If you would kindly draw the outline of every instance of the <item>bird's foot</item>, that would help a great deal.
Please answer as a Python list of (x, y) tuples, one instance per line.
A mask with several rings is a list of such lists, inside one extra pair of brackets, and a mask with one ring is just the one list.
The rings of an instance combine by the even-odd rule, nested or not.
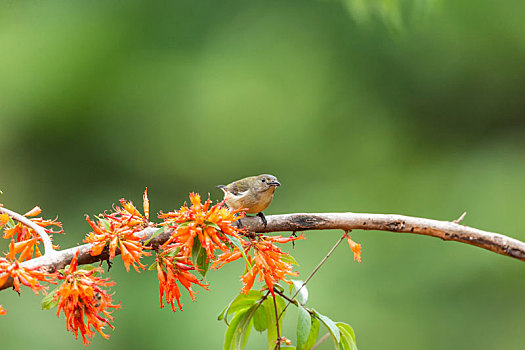
[[(297, 238), (295, 237), (297, 237), (296, 232), (297, 231), (293, 231), (293, 233), (289, 236), (291, 237)], [(292, 248), (295, 248), (295, 242), (296, 241), (292, 240)]]
[[(108, 259), (107, 261), (106, 259), (107, 267), (107, 272), (109, 272), (112, 267), (113, 263)], [(102, 266), (102, 262), (101, 260), (101, 264)]]
[(262, 213), (264, 212), (260, 212), (256, 215), (261, 218), (262, 221), (265, 228), (267, 227), (267, 221), (264, 214)]
[(238, 229), (242, 229), (243, 225), (240, 218), (239, 220), (238, 218), (238, 220), (233, 223), (237, 226)]

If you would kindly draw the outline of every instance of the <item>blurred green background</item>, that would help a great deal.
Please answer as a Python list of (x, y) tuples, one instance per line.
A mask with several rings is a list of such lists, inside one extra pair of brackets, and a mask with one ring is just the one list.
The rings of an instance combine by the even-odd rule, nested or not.
[[(258, 173), (274, 173), (283, 184), (266, 214), (343, 211), (404, 214), (446, 220), (456, 219), (466, 209), (465, 224), (524, 239), (525, 177), (525, 1), (420, 1), (414, 0), (282, 1), (3, 1), (0, 5), (0, 175), (1, 203), (22, 213), (39, 204), (48, 218), (59, 216), (68, 235), (55, 237), (62, 247), (75, 246), (90, 229), (83, 218), (108, 209), (123, 196), (138, 203), (147, 185), (153, 211), (177, 209), (193, 190), (221, 200), (217, 185)], [(355, 328), (359, 349), (522, 349), (525, 342), (525, 272), (523, 263), (472, 246), (413, 235), (354, 231), (352, 237), (363, 245), (363, 263), (354, 263), (348, 246), (341, 246), (309, 285), (310, 305), (335, 320), (346, 321)], [(158, 308), (157, 277), (152, 273), (128, 273), (117, 263), (109, 274), (116, 282), (114, 299), (120, 303), (109, 342), (97, 335), (90, 347), (98, 349), (188, 348), (221, 349), (225, 325), (215, 320), (218, 313), (239, 290), (242, 261), (209, 273), (210, 292), (201, 291), (193, 304), (185, 293), (183, 313)], [(1, 292), (0, 303), (10, 311), (0, 319), (1, 348), (84, 349), (65, 328), (65, 322), (52, 311), (40, 311), (39, 298), (26, 289), (20, 297), (10, 291)], [(313, 231), (292, 250), (304, 279), (340, 236), (341, 232)], [(295, 340), (296, 310), (290, 309), (284, 335)], [(248, 349), (263, 349), (266, 337), (252, 333)], [(320, 349), (333, 348), (328, 341)]]

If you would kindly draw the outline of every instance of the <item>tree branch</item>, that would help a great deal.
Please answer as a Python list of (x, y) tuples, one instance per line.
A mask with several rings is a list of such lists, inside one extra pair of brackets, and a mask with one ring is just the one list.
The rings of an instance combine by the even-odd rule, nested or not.
[[(268, 225), (265, 227), (259, 217), (247, 217), (242, 219), (242, 223), (250, 232), (264, 233), (284, 231), (300, 231), (334, 229), (349, 230), (361, 229), (408, 233), (426, 235), (436, 237), (446, 241), (456, 241), (476, 246), (523, 261), (525, 261), (525, 242), (496, 233), (481, 230), (452, 222), (390, 214), (342, 213), (297, 213), (266, 216)], [(21, 266), (28, 267), (40, 267), (44, 270), (51, 272), (63, 268), (70, 263), (76, 251), (80, 250), (78, 261), (79, 265), (92, 263), (109, 259), (107, 247), (99, 256), (91, 256), (89, 252), (90, 248), (89, 244), (79, 246), (59, 251), (50, 256), (44, 256), (26, 261)], [(167, 230), (151, 240), (148, 244), (156, 247), (166, 241), (170, 236), (171, 232)], [(156, 232), (158, 228), (148, 228), (138, 233), (146, 241)], [(12, 279), (9, 279), (0, 289), (2, 290), (12, 286)]]

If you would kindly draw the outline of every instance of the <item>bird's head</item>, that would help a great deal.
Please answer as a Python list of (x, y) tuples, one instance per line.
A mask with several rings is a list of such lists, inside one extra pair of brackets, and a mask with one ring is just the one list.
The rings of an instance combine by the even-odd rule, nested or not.
[(275, 190), (276, 187), (281, 185), (280, 183), (275, 176), (266, 174), (263, 174), (256, 177), (253, 187), (257, 192), (265, 192), (269, 190)]

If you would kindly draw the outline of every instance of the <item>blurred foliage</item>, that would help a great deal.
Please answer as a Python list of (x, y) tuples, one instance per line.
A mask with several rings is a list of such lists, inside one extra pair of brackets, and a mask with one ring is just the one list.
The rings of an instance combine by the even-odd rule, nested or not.
[[(68, 235), (56, 238), (61, 247), (74, 246), (89, 230), (83, 215), (100, 213), (122, 197), (139, 201), (147, 185), (153, 211), (179, 208), (192, 190), (219, 200), (222, 194), (214, 187), (251, 174), (272, 173), (283, 183), (267, 213), (339, 211), (397, 213), (452, 221), (466, 209), (465, 224), (525, 239), (521, 217), (525, 206), (525, 34), (523, 1), (356, 1), (174, 1), (4, 1), (0, 2), (0, 173), (1, 203), (22, 213), (39, 204), (47, 217), (59, 216)], [(522, 263), (463, 244), (447, 243), (425, 237), (378, 232), (353, 232), (352, 237), (363, 245), (363, 264), (353, 264), (351, 252), (340, 248), (308, 286), (315, 305), (329, 317), (353, 324), (360, 349), (521, 349), (525, 340), (524, 298), (525, 278)], [(174, 344), (182, 348), (220, 348), (225, 328), (215, 320), (221, 308), (238, 292), (241, 263), (207, 275), (211, 291), (199, 293), (195, 304), (186, 295), (184, 313), (158, 309), (157, 277), (150, 273), (127, 273), (118, 263), (108, 274), (117, 281), (115, 300), (122, 302), (109, 342), (97, 336), (91, 347), (136, 349)], [(83, 348), (52, 312), (38, 312), (40, 299), (27, 291), (20, 296), (6, 291), (1, 294), (0, 303), (10, 311), (0, 319), (1, 345), (62, 349)], [(333, 232), (312, 232), (294, 248), (301, 278), (308, 275), (341, 234)], [(259, 349), (257, 334), (252, 335), (247, 348)], [(285, 324), (285, 335), (294, 340), (295, 328)]]
[(436, 15), (436, 10), (441, 0), (342, 0), (347, 7), (351, 17), (360, 23), (368, 23), (375, 17), (381, 19), (389, 28), (395, 32), (403, 31), (408, 26), (425, 20), (431, 15)]

